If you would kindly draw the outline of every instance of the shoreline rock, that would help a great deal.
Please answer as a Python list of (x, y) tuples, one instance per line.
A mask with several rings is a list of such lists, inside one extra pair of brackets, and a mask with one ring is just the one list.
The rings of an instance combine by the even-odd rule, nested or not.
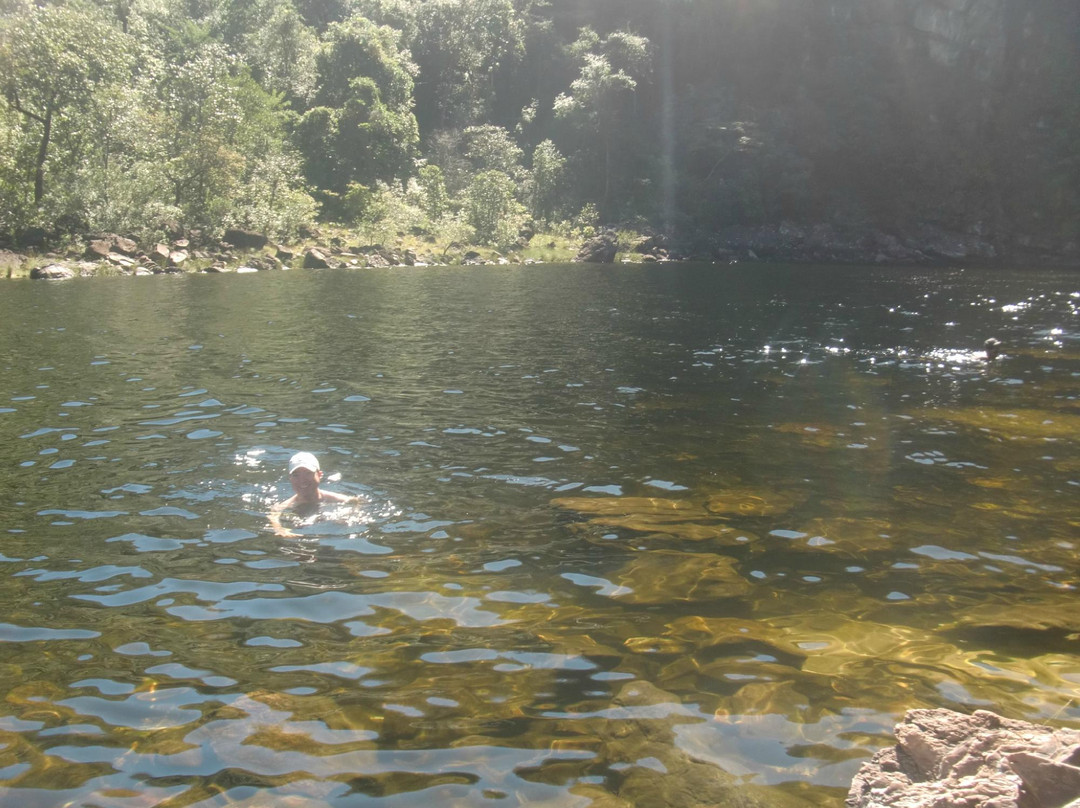
[(895, 730), (897, 745), (878, 752), (857, 772), (845, 803), (848, 808), (1080, 808), (1080, 730), (1058, 729), (1005, 718), (982, 709), (969, 716), (945, 709), (918, 709), (909, 711)]
[[(566, 262), (614, 263), (620, 250), (625, 250), (621, 263), (669, 263), (689, 261), (724, 264), (744, 262), (914, 267), (1015, 266), (1032, 263), (1054, 267), (1080, 267), (1080, 243), (1043, 243), (1029, 239), (1017, 239), (1003, 246), (980, 232), (957, 233), (932, 224), (914, 224), (889, 232), (866, 225), (780, 223), (731, 226), (680, 240), (672, 236), (647, 231), (637, 243), (620, 245), (615, 230), (606, 230), (582, 243), (578, 254)], [(381, 268), (405, 266), (472, 265), (531, 265), (543, 262), (495, 253), (489, 259), (472, 250), (447, 263), (445, 254), (455, 243), (443, 250), (443, 261), (433, 257), (439, 246), (433, 245), (431, 258), (410, 250), (397, 251), (380, 245), (346, 246), (342, 238), (308, 241), (292, 247), (280, 246), (258, 233), (233, 228), (226, 233), (233, 240), (204, 244), (201, 231), (177, 231), (168, 243), (146, 244), (144, 250), (131, 238), (114, 234), (89, 234), (64, 257), (51, 253), (43, 257), (52, 266), (67, 266), (80, 275), (133, 275), (164, 272), (201, 272), (230, 271), (249, 266), (259, 269), (315, 268)], [(25, 277), (32, 258), (20, 255), (21, 270), (11, 259), (6, 267), (7, 277)], [(39, 266), (32, 277), (42, 277)]]

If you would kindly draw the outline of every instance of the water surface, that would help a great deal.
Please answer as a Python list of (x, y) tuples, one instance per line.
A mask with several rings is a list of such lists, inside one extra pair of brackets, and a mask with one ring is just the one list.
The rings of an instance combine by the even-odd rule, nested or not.
[[(910, 707), (989, 708), (1011, 717), (1080, 727), (1080, 613), (1076, 592), (1080, 509), (1080, 276), (1064, 272), (693, 266), (616, 268), (556, 267), (297, 272), (6, 283), (0, 291), (0, 794), (7, 805), (625, 805), (683, 806), (691, 799), (779, 806), (841, 805), (850, 778)], [(302, 538), (282, 540), (266, 528), (266, 508), (289, 493), (283, 465), (299, 449), (318, 454), (335, 490), (365, 499), (291, 524)], [(989, 364), (979, 354), (985, 337), (1002, 338), (1006, 354)]]

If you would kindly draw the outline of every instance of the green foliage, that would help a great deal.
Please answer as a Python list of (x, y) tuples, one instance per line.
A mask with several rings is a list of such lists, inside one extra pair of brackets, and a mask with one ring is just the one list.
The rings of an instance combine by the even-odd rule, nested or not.
[[(287, 235), (313, 216), (350, 221), (389, 239), (400, 233), (504, 245), (514, 242), (526, 216), (570, 239), (599, 226), (650, 218), (654, 227), (685, 223), (704, 231), (731, 223), (829, 220), (889, 226), (925, 220), (964, 230), (1063, 239), (1080, 237), (1080, 49), (1075, 48), (1080, 12), (1077, 3), (922, 4), (917, 26), (912, 5), (900, 1), (831, 0), (828, 4), (723, 0), (227, 0), (0, 0), (0, 237), (37, 225), (62, 234), (87, 229), (150, 233), (172, 220), (213, 233), (234, 223)], [(588, 215), (561, 223), (575, 209)]]
[(555, 216), (565, 180), (566, 168), (566, 159), (551, 140), (544, 140), (535, 147), (532, 157), (532, 168), (529, 179), (527, 195), (532, 216), (536, 219), (550, 220)]
[(477, 239), (482, 243), (494, 246), (505, 246), (515, 243), (528, 217), (524, 207), (515, 198), (516, 185), (513, 179), (500, 170), (487, 170), (476, 175), (467, 190), (465, 205), (469, 224), (475, 229)]
[(476, 231), (468, 221), (464, 212), (446, 213), (431, 222), (429, 230), (431, 237), (436, 243), (446, 245), (459, 244), (471, 244), (476, 238)]
[(555, 116), (568, 122), (578, 136), (574, 143), (578, 157), (577, 168), (581, 176), (592, 180), (591, 194), (605, 214), (612, 214), (617, 205), (615, 197), (634, 181), (634, 160), (645, 144), (632, 135), (640, 129), (635, 126), (635, 92), (640, 81), (648, 76), (651, 66), (648, 39), (623, 32), (615, 32), (603, 40), (592, 29), (584, 28), (568, 50), (581, 63), (579, 74), (571, 83), (568, 92), (561, 93), (554, 99), (553, 108)]
[(303, 101), (310, 99), (315, 92), (317, 80), (316, 57), (318, 42), (316, 34), (306, 25), (290, 2), (282, 0), (272, 6), (254, 29), (243, 38), (243, 54), (255, 77), (267, 91), (286, 94)]
[(371, 244), (388, 244), (411, 232), (424, 231), (428, 223), (427, 218), (422, 209), (416, 204), (415, 193), (411, 194), (399, 184), (389, 184), (380, 182), (372, 189), (357, 190), (358, 201), (362, 202), (363, 209), (355, 224), (363, 242)]
[(521, 164), (523, 153), (508, 131), (500, 126), (489, 125), (467, 127), (462, 134), (462, 152), (473, 173), (491, 170), (498, 170), (519, 181), (523, 171)]
[[(25, 155), (26, 164), (32, 167), (33, 205), (46, 205), (44, 213), (56, 217), (64, 213), (62, 200), (46, 200), (47, 173), (57, 177), (75, 164), (74, 154), (81, 146), (76, 120), (79, 114), (93, 108), (95, 94), (124, 78), (129, 68), (130, 50), (125, 39), (98, 10), (91, 6), (72, 5), (36, 7), (6, 21), (0, 32), (0, 71), (3, 93), (11, 109), (19, 114), (23, 131), (36, 147), (33, 155)], [(10, 215), (27, 218), (29, 211), (12, 211)], [(84, 47), (90, 41), (97, 43), (95, 48)]]
[(425, 165), (418, 171), (418, 184), (421, 196), (420, 205), (428, 217), (434, 221), (439, 219), (450, 210), (450, 200), (442, 170), (436, 165)]
[(400, 47), (398, 32), (386, 26), (380, 26), (363, 17), (353, 17), (346, 21), (331, 25), (325, 35), (317, 57), (319, 84), (316, 103), (330, 107), (340, 107), (356, 96), (355, 79), (368, 78), (380, 102), (391, 108), (399, 110), (410, 108), (412, 101), (414, 64), (410, 61), (409, 54)]
[(299, 156), (278, 147), (261, 154), (249, 164), (244, 178), (224, 218), (225, 225), (233, 225), (284, 238), (296, 237), (301, 228), (315, 219), (317, 208), (315, 201), (298, 182), (300, 171)]
[(29, 133), (22, 127), (19, 114), (4, 101), (0, 99), (0, 233), (12, 233), (20, 231), (37, 222), (33, 220), (33, 184), (29, 182), (24, 169), (27, 157), (33, 150), (33, 142)]
[(318, 55), (319, 89), (315, 97), (319, 105), (305, 112), (297, 127), (296, 142), (305, 160), (306, 174), (312, 185), (335, 194), (343, 194), (351, 183), (370, 185), (406, 177), (411, 172), (419, 139), (416, 120), (411, 111), (414, 66), (398, 45), (398, 35), (394, 30), (362, 18), (353, 18), (345, 22), (331, 25)]
[(416, 39), (414, 47), (422, 81), (418, 94), (419, 107), (424, 114), (423, 127), (425, 131), (447, 128), (460, 128), (483, 123), (491, 113), (496, 95), (496, 78), (523, 56), (522, 22), (510, 0), (425, 0), (416, 7)]
[[(342, 208), (343, 218), (348, 222), (355, 223), (365, 219), (372, 219), (371, 213), (376, 207), (379, 196), (378, 190), (355, 182), (350, 182), (342, 199)], [(382, 210), (375, 210), (376, 216), (382, 215)]]

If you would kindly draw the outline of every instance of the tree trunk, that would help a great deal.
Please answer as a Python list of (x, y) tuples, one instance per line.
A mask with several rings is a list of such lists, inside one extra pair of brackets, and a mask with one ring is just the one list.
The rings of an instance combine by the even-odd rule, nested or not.
[(51, 136), (51, 121), (53, 112), (50, 107), (42, 120), (43, 126), (43, 132), (36, 161), (34, 185), (34, 199), (35, 205), (39, 204), (44, 194), (44, 167), (48, 154)]

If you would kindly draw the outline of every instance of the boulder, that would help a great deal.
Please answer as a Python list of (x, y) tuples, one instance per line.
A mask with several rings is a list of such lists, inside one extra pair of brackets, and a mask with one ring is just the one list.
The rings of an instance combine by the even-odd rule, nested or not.
[(98, 239), (91, 240), (87, 245), (84, 253), (84, 257), (90, 260), (105, 260), (112, 251), (113, 241), (112, 237), (107, 237)]
[(57, 280), (73, 278), (76, 274), (74, 270), (69, 267), (59, 264), (53, 264), (42, 267), (36, 267), (31, 270), (30, 277), (33, 279), (42, 279)]
[(137, 243), (133, 239), (117, 236), (113, 240), (113, 251), (129, 257), (133, 257), (137, 255), (139, 251)]
[(163, 243), (158, 243), (151, 251), (150, 256), (156, 263), (162, 266), (166, 266), (168, 264), (169, 256), (171, 251), (167, 245)]
[(982, 709), (968, 716), (945, 709), (911, 709), (895, 730), (897, 745), (880, 751), (856, 774), (846, 801), (847, 808), (1060, 808), (1080, 803), (1080, 731), (1047, 727), (1008, 719)]
[(230, 228), (225, 230), (223, 240), (228, 243), (239, 249), (261, 249), (266, 246), (269, 240), (266, 236), (258, 232), (237, 228)]
[(619, 246), (616, 236), (612, 233), (603, 233), (588, 240), (583, 244), (574, 260), (578, 262), (599, 263), (613, 263)]
[(633, 247), (633, 251), (639, 254), (659, 257), (666, 254), (670, 248), (670, 244), (668, 238), (662, 234), (655, 234), (644, 239)]
[(170, 252), (168, 258), (168, 267), (175, 269), (180, 269), (189, 256), (186, 250), (178, 249)]
[(324, 252), (315, 248), (311, 248), (304, 254), (303, 268), (325, 269), (331, 266), (328, 258)]

